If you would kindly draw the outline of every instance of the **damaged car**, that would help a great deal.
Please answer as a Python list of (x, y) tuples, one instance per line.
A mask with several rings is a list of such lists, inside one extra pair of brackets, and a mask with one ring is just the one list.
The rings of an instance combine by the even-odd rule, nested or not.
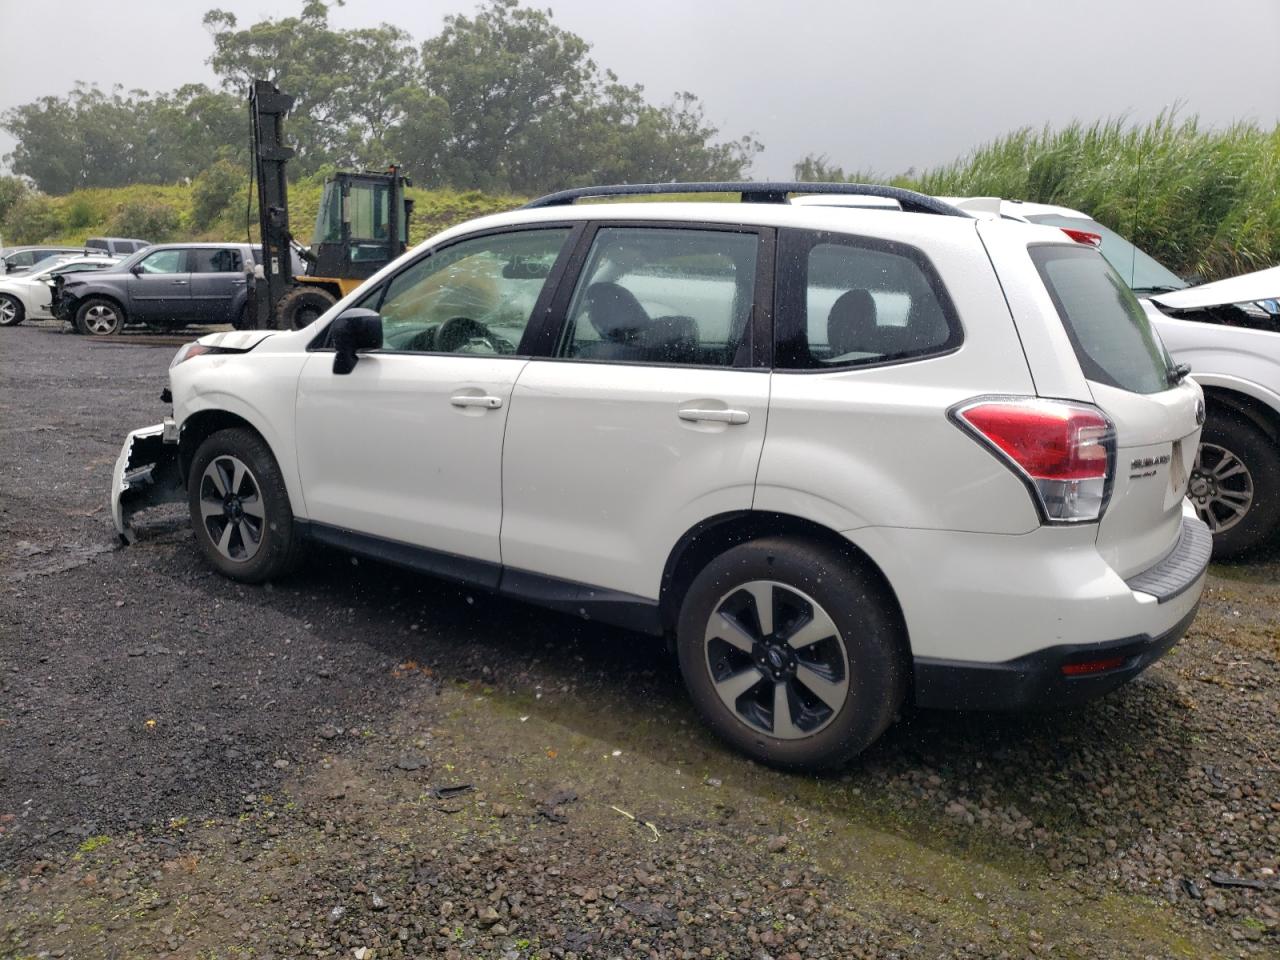
[[(577, 188), (446, 230), (392, 262), (302, 330), (220, 332), (180, 348), (169, 370), (173, 416), (126, 439), (114, 472), (110, 509), (121, 535), (137, 536), (138, 510), (172, 499), (185, 503), (198, 549), (211, 566), (236, 582), (259, 583), (287, 574), (316, 543), (669, 641), (694, 704), (715, 733), (758, 761), (798, 771), (840, 766), (875, 741), (907, 702), (933, 708), (1000, 710), (1074, 704), (1117, 688), (1152, 664), (1177, 642), (1197, 614), (1212, 538), (1185, 497), (1205, 412), (1202, 389), (1168, 359), (1140, 304), (1102, 256), (1052, 228), (976, 218), (935, 198), (887, 187), (828, 183), (819, 190), (896, 199), (901, 211), (793, 207), (786, 197), (814, 184), (706, 183)], [(574, 202), (674, 192), (737, 193), (744, 203)]]

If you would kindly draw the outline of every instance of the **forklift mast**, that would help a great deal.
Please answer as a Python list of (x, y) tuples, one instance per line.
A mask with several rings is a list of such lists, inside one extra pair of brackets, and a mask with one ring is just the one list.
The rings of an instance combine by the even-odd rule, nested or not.
[(254, 80), (250, 97), (255, 171), (258, 181), (260, 229), (263, 251), (262, 263), (266, 294), (257, 298), (257, 328), (276, 328), (276, 305), (293, 285), (291, 247), (293, 239), (289, 226), (286, 163), (296, 152), (283, 143), (283, 120), (295, 101), (293, 96), (281, 93), (275, 85), (263, 80)]

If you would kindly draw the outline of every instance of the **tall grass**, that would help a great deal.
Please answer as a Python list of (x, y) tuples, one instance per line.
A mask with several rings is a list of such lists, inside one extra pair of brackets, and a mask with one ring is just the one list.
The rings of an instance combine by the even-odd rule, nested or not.
[(1117, 119), (1034, 130), (1026, 127), (977, 148), (962, 159), (919, 175), (895, 178), (893, 182), (935, 195), (992, 196), (1056, 204), (1081, 210), (1135, 242), (1178, 273), (1214, 279), (1280, 264), (1280, 126), (1268, 131), (1244, 122), (1222, 129), (1203, 129), (1195, 117), (1181, 120), (1168, 111), (1144, 126)]

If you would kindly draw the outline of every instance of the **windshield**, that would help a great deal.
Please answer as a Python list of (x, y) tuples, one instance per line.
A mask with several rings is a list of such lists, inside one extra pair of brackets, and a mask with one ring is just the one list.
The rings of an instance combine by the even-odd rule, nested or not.
[(1140, 294), (1151, 294), (1186, 288), (1189, 284), (1122, 236), (1094, 220), (1086, 218), (1060, 216), (1055, 214), (1027, 215), (1025, 220), (1039, 224), (1082, 230), (1100, 235), (1102, 239), (1101, 253), (1131, 289)]

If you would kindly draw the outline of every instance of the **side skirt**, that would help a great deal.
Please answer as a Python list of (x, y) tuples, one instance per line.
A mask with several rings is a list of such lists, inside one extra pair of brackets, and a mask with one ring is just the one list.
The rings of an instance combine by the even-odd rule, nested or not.
[(298, 525), (307, 537), (316, 542), (445, 580), (490, 591), (580, 618), (658, 636), (663, 633), (658, 602), (643, 597), (502, 566), (494, 563), (364, 534), (327, 524), (297, 520)]

